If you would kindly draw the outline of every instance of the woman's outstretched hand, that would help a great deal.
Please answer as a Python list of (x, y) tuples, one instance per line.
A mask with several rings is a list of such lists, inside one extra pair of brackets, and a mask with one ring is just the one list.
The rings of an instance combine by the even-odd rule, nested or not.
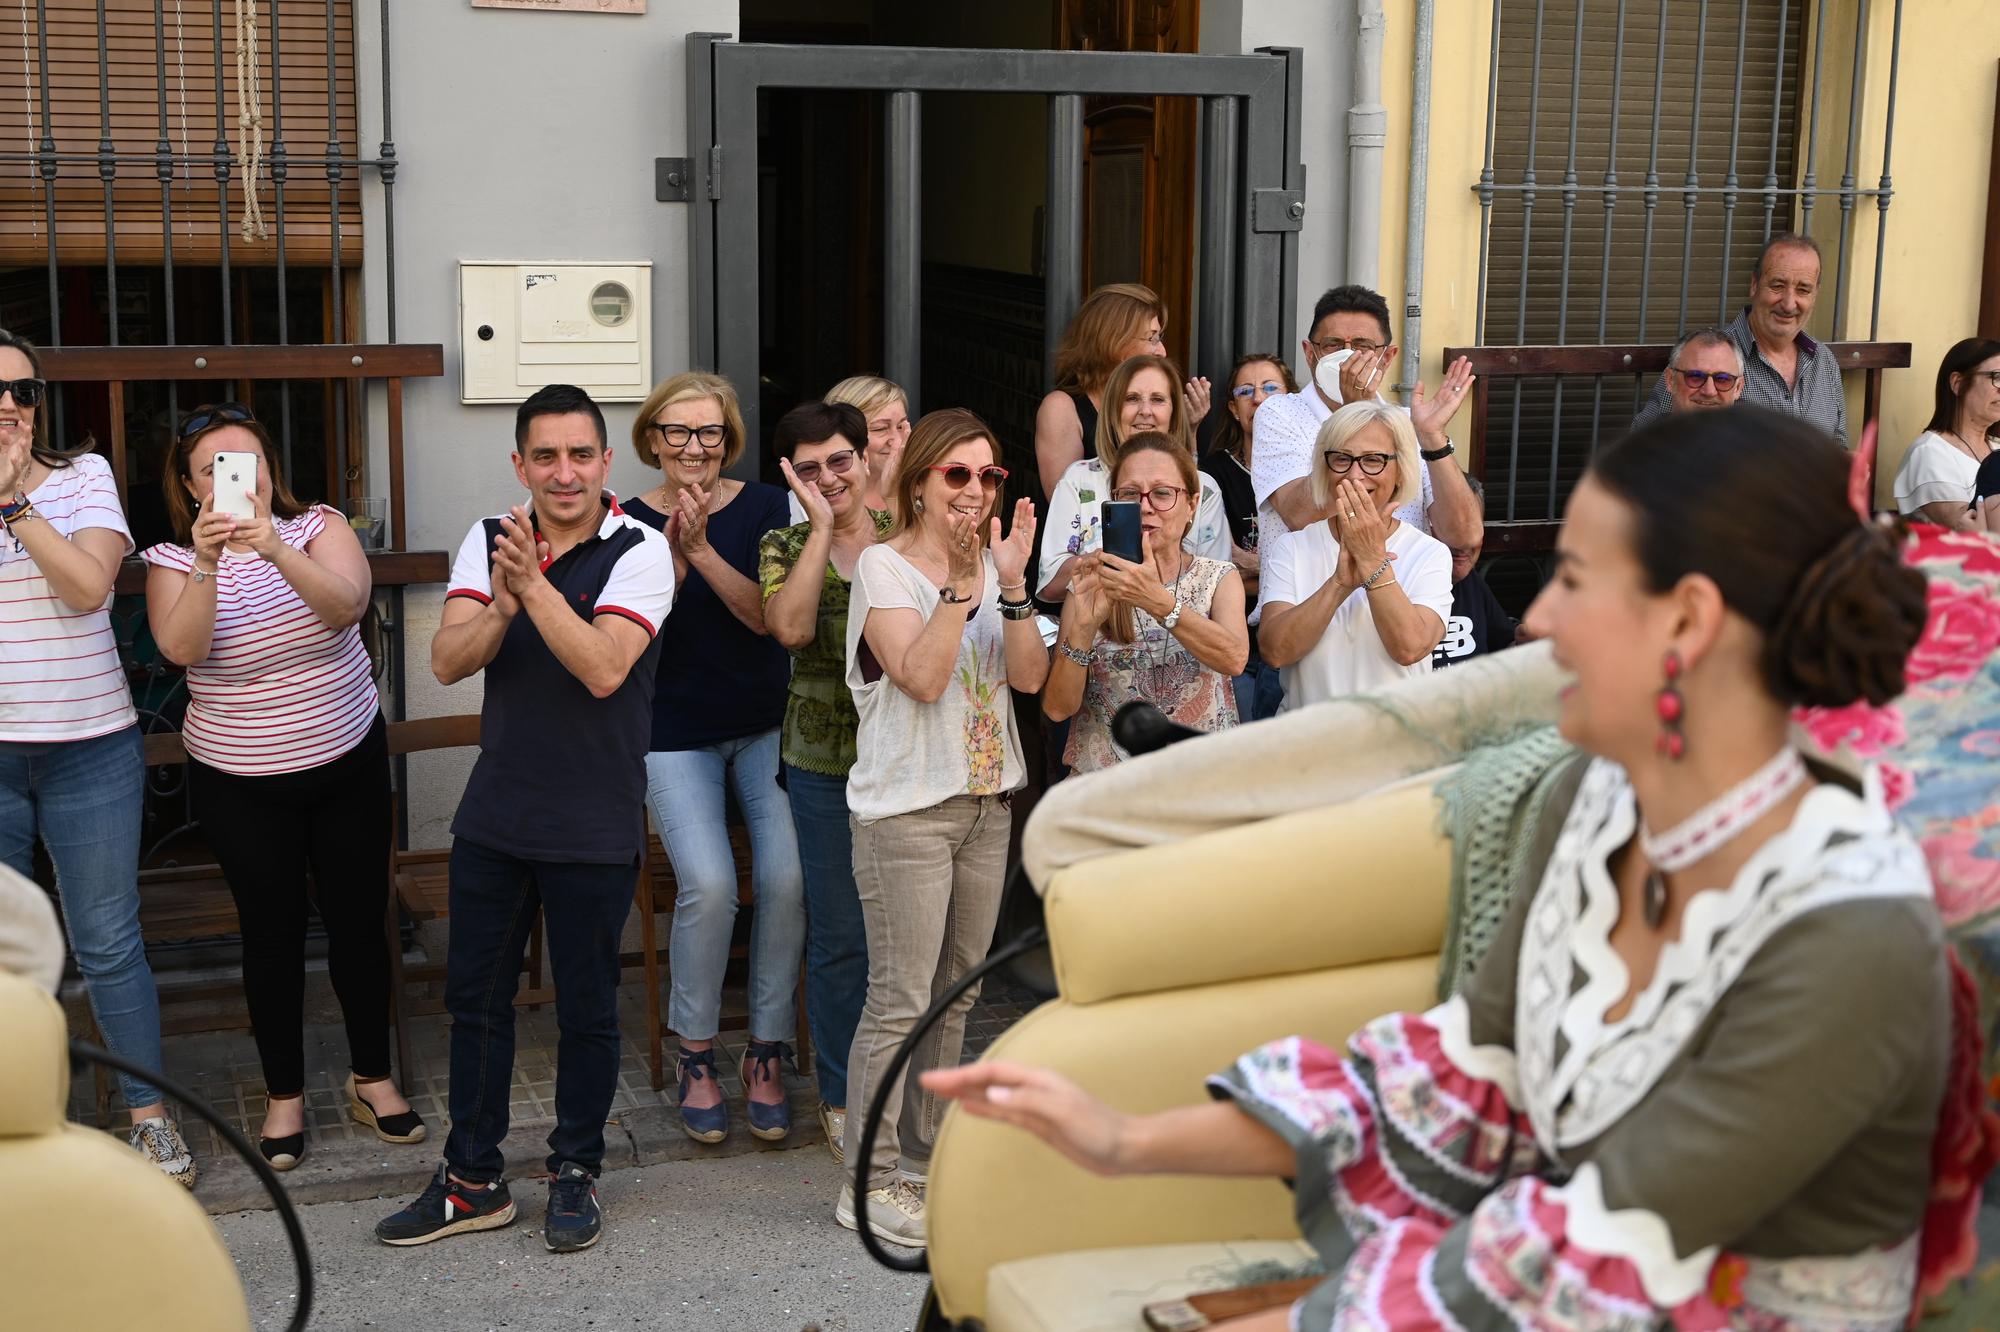
[(998, 1120), (1029, 1131), (1071, 1161), (1101, 1176), (1122, 1173), (1131, 1117), (1104, 1104), (1065, 1077), (1047, 1070), (1003, 1062), (985, 1062), (923, 1074), (922, 1086), (942, 1098), (957, 1101), (974, 1116)]

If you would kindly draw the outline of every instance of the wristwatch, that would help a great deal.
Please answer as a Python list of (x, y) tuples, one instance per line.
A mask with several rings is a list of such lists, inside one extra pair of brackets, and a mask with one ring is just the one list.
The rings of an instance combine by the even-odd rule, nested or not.
[(1455, 451), (1455, 445), (1448, 439), (1442, 448), (1435, 450), (1420, 450), (1420, 457), (1427, 462), (1434, 462), (1441, 461), (1453, 455)]
[(1169, 631), (1173, 630), (1181, 617), (1184, 607), (1183, 601), (1177, 597), (1171, 610), (1161, 621), (1162, 627)]

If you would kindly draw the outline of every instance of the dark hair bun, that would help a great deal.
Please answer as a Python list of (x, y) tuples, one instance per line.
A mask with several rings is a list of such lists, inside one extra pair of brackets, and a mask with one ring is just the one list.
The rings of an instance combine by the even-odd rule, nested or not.
[(1767, 681), (1777, 697), (1800, 705), (1839, 707), (1863, 700), (1880, 707), (1900, 695), (1905, 687), (1905, 662), (1924, 630), (1927, 614), (1927, 584), (1923, 574), (1903, 563), (1896, 538), (1885, 529), (1857, 524), (1822, 556), (1807, 566), (1766, 643), (1764, 666)]

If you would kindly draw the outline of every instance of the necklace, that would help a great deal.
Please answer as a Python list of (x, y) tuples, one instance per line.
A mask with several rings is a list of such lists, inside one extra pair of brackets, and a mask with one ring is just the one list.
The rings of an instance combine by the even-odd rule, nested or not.
[[(1983, 461), (1986, 455), (1979, 452), (1976, 446), (1954, 427), (1949, 432), (1956, 444), (1975, 461)], [(1991, 445), (1987, 443), (1986, 448), (1989, 455), (1992, 450)]]
[(1799, 751), (1787, 744), (1753, 774), (1669, 829), (1656, 835), (1641, 822), (1639, 833), (1640, 849), (1651, 865), (1645, 884), (1643, 906), (1647, 926), (1657, 929), (1666, 912), (1665, 875), (1689, 868), (1733, 839), (1746, 827), (1778, 805), (1809, 778)]

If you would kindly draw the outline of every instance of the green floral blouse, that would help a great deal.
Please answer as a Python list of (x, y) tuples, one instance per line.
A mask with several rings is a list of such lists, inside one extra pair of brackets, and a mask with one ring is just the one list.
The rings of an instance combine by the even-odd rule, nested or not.
[[(793, 652), (794, 660), (781, 736), (781, 756), (787, 764), (809, 772), (845, 777), (856, 761), (857, 712), (845, 679), (845, 644), (851, 585), (829, 562), (819, 602), (816, 631), (812, 642)], [(808, 522), (766, 533), (761, 541), (759, 567), (761, 594), (766, 603), (785, 584), (802, 553), (811, 529)], [(885, 536), (892, 522), (889, 513), (871, 510), (878, 540)]]

